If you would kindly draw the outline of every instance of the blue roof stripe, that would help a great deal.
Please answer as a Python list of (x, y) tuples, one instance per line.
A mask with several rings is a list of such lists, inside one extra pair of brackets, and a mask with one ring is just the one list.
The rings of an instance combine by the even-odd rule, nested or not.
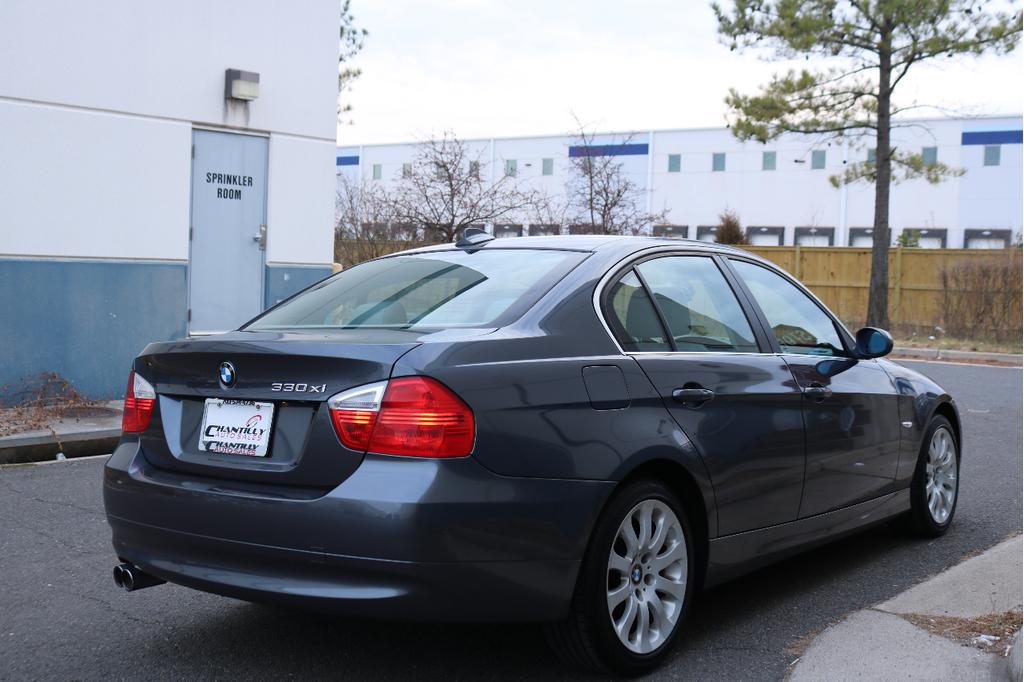
[(648, 144), (644, 143), (642, 144), (620, 144), (598, 145), (578, 145), (569, 147), (569, 157), (608, 156), (639, 155), (648, 155)]
[(353, 156), (338, 156), (336, 159), (336, 166), (354, 166), (359, 165), (359, 155)]
[(995, 130), (991, 131), (985, 131), (963, 132), (961, 145), (984, 145), (1007, 144), (1022, 144), (1022, 138), (1024, 138), (1024, 131), (1020, 130)]

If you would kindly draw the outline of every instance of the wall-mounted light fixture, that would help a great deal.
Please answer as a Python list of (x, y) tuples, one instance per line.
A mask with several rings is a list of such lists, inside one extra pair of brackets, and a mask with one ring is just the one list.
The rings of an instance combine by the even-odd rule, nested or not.
[(244, 71), (236, 69), (227, 69), (225, 76), (225, 98), (249, 101), (257, 99), (259, 95), (259, 73)]

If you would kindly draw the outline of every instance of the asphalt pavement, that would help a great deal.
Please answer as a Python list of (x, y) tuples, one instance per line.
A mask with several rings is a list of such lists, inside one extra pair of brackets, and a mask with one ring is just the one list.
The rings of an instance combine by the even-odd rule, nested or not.
[[(110, 573), (114, 560), (102, 507), (100, 484), (102, 458), (0, 468), (0, 679), (264, 679), (333, 677), (356, 680), (389, 680), (417, 678), (493, 680), (586, 678), (563, 668), (546, 648), (540, 627), (417, 625), (361, 621), (249, 604), (166, 584), (127, 595), (114, 586)], [(961, 497), (954, 526), (943, 539), (914, 540), (885, 525), (794, 558), (701, 594), (671, 661), (650, 679), (757, 680), (784, 679), (794, 658), (793, 647), (852, 612), (884, 601), (1022, 529), (1022, 371), (1014, 368), (905, 361), (945, 385), (958, 401), (964, 422), (965, 447), (961, 473)]]

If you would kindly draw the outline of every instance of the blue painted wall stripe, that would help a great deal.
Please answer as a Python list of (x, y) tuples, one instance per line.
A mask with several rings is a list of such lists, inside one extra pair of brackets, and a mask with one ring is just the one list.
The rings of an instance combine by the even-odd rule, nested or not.
[(584, 145), (569, 146), (569, 157), (608, 156), (641, 155), (648, 155), (648, 146), (645, 142), (635, 144)]
[(359, 155), (353, 156), (338, 156), (336, 159), (336, 166), (355, 166), (359, 164)]
[(0, 323), (0, 401), (17, 399), (26, 382), (42, 372), (56, 372), (87, 397), (103, 399), (122, 398), (132, 360), (149, 342), (179, 338), (186, 335), (186, 263), (101, 260), (0, 259), (0, 290), (3, 302)]
[(985, 145), (1008, 144), (1022, 144), (1022, 139), (1024, 139), (1024, 131), (1020, 130), (1000, 130), (996, 131), (984, 131), (962, 132), (962, 145)]

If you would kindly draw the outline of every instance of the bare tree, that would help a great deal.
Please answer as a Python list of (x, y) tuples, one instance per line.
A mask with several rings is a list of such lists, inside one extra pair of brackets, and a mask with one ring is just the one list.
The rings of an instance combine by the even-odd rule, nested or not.
[(421, 241), (415, 227), (401, 221), (397, 213), (396, 203), (391, 193), (378, 183), (368, 183), (351, 179), (343, 175), (340, 180), (336, 196), (335, 249), (335, 261), (346, 267), (416, 245)]
[(663, 221), (667, 214), (666, 210), (656, 213), (649, 213), (645, 207), (645, 191), (627, 175), (622, 164), (615, 155), (608, 154), (605, 145), (595, 145), (595, 135), (577, 120), (576, 136), (578, 153), (570, 155), (570, 174), (566, 189), (566, 212), (572, 231), (596, 234), (620, 235), (625, 234), (638, 235), (655, 223)]
[(405, 165), (395, 188), (395, 210), (403, 222), (415, 225), (423, 230), (425, 238), (437, 241), (451, 241), (461, 230), (471, 225), (492, 223), (529, 214), (540, 199), (538, 192), (523, 187), (513, 170), (495, 169), (494, 178), (489, 178), (490, 170), (480, 157), (450, 131), (441, 136), (419, 143), (413, 163)]

